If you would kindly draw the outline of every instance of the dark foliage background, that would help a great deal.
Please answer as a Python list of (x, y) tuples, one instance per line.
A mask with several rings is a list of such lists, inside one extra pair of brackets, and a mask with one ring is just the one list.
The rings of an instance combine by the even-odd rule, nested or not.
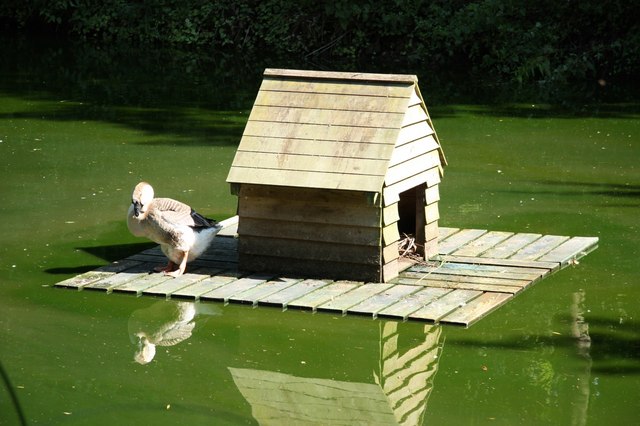
[(267, 53), (273, 57), (292, 56), (320, 63), (340, 61), (346, 67), (359, 63), (393, 64), (409, 68), (423, 67), (438, 73), (463, 74), (501, 82), (556, 84), (587, 81), (594, 85), (631, 79), (639, 73), (640, 37), (640, 2), (624, 0), (471, 0), (339, 0), (327, 2), (312, 0), (4, 0), (0, 5), (0, 25), (5, 33), (42, 33), (100, 44), (117, 44), (167, 46), (187, 51), (240, 55), (247, 61)]

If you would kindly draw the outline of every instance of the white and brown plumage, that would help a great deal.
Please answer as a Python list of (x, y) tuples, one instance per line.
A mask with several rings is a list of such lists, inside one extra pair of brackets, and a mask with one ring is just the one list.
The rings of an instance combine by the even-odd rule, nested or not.
[(154, 198), (154, 191), (151, 185), (145, 182), (140, 182), (134, 189), (132, 196), (132, 202), (127, 215), (127, 224), (130, 231), (133, 235), (147, 238), (159, 244), (163, 252), (169, 260), (168, 266), (156, 269), (174, 277), (182, 275), (185, 270), (187, 262), (194, 260), (205, 251), (221, 228), (216, 222), (206, 218), (196, 212), (189, 206), (181, 202), (168, 198)]

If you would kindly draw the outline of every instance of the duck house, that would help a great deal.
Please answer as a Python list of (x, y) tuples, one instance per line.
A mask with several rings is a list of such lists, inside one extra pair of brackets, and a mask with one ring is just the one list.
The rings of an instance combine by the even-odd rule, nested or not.
[(227, 178), (233, 194), (238, 196), (238, 249), (240, 269), (295, 274), (302, 276), (375, 282), (385, 282), (395, 278), (408, 263), (403, 262), (400, 244), (406, 236), (411, 236), (416, 248), (414, 256), (429, 257), (438, 253), (439, 186), (446, 160), (414, 75), (378, 74), (267, 69)]

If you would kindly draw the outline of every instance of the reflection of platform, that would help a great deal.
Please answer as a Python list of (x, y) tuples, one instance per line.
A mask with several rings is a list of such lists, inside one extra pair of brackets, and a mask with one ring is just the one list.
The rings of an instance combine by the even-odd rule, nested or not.
[(232, 218), (222, 223), (227, 226), (204, 256), (191, 264), (184, 275), (176, 279), (159, 274), (148, 274), (152, 267), (167, 261), (157, 247), (56, 284), (61, 287), (133, 293), (218, 301), (289, 307), (457, 324), (468, 326), (511, 299), (518, 293), (546, 276), (571, 264), (597, 247), (598, 237), (569, 237), (524, 233), (492, 232), (470, 229), (441, 228), (438, 259), (410, 266), (390, 283), (367, 283), (284, 277), (269, 273), (245, 273), (237, 270), (237, 240), (233, 237), (237, 224)]

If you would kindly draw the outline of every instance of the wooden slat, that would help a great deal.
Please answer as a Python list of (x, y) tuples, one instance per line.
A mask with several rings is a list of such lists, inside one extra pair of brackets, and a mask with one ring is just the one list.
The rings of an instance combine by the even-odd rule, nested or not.
[(149, 275), (151, 270), (159, 264), (142, 263), (144, 264), (137, 265), (126, 270), (110, 276), (104, 279), (88, 284), (84, 286), (85, 289), (102, 290), (109, 292), (111, 292), (114, 288), (143, 277)]
[(478, 238), (487, 232), (486, 230), (474, 229), (465, 229), (457, 232), (439, 241), (439, 254), (450, 254), (461, 247), (468, 244), (472, 241)]
[(421, 103), (417, 104), (413, 104), (408, 107), (402, 123), (402, 127), (417, 123), (417, 122), (426, 121), (428, 117), (424, 108), (423, 108)]
[(444, 317), (440, 321), (443, 323), (450, 323), (461, 324), (465, 326), (469, 326), (504, 304), (511, 299), (514, 295), (503, 293), (485, 293), (480, 296), (472, 300), (450, 314)]
[(318, 306), (360, 286), (360, 284), (353, 282), (337, 281), (329, 285), (324, 286), (295, 300), (288, 303), (288, 307), (312, 309), (314, 312)]
[(380, 242), (380, 231), (379, 227), (346, 226), (342, 225), (338, 226), (331, 224), (277, 221), (265, 219), (257, 219), (249, 217), (244, 217), (239, 228), (243, 236), (252, 236), (268, 238), (276, 238), (295, 239), (303, 241), (314, 241), (332, 243), (346, 243), (356, 245), (379, 246)]
[(223, 271), (221, 269), (199, 268), (191, 273), (186, 273), (176, 278), (163, 282), (160, 284), (143, 290), (143, 294), (156, 295), (164, 295), (168, 297), (173, 293), (179, 290)]
[(491, 231), (493, 232), (488, 232), (477, 239), (451, 253), (452, 255), (459, 256), (478, 256), (514, 234), (510, 232), (499, 232)]
[(252, 152), (237, 150), (233, 163), (234, 167), (240, 167), (262, 169), (270, 169), (315, 172), (349, 174), (358, 174), (378, 176), (384, 176), (387, 169), (387, 161), (378, 159), (366, 159), (354, 157), (319, 156), (281, 153), (259, 152)]
[(297, 78), (301, 78), (313, 80), (320, 80), (324, 79), (333, 80), (350, 80), (356, 82), (377, 82), (397, 84), (408, 84), (412, 89), (418, 78), (414, 75), (404, 74), (384, 74), (372, 73), (350, 72), (320, 71), (300, 70), (287, 69), (267, 68), (264, 72), (264, 76), (274, 78), (282, 77)]
[(271, 137), (253, 136), (246, 136), (245, 134), (237, 151), (250, 152), (279, 153), (334, 157), (350, 157), (364, 159), (382, 160), (389, 159), (394, 151), (393, 145), (387, 144), (360, 142), (326, 141), (317, 141), (305, 139)]
[(463, 306), (482, 294), (484, 292), (469, 290), (455, 290), (412, 313), (409, 317), (413, 319), (419, 319), (437, 322), (442, 318)]
[(101, 267), (95, 270), (86, 272), (77, 276), (65, 280), (55, 284), (55, 286), (73, 288), (80, 290), (88, 285), (107, 278), (133, 266), (140, 265), (141, 262), (129, 259), (125, 259)]
[(354, 111), (347, 113), (341, 111), (338, 113), (332, 109), (291, 108), (284, 106), (269, 106), (255, 105), (252, 110), (249, 117), (249, 121), (277, 122), (288, 123), (302, 123), (326, 125), (366, 127), (373, 127), (399, 129), (403, 118), (403, 114), (396, 112)]
[(445, 239), (451, 235), (458, 232), (459, 228), (444, 227), (440, 227), (439, 230), (439, 240), (441, 241)]
[(519, 250), (509, 259), (522, 260), (535, 260), (541, 257), (569, 239), (569, 237), (563, 236), (545, 235)]
[(396, 303), (401, 299), (410, 294), (418, 291), (419, 287), (408, 285), (394, 285), (386, 290), (375, 295), (347, 309), (348, 313), (372, 314), (374, 318), (376, 317), (378, 312), (391, 305)]
[(230, 302), (250, 303), (255, 306), (259, 303), (261, 299), (269, 297), (271, 295), (295, 285), (303, 279), (280, 277), (269, 281), (258, 284), (258, 285), (247, 290), (233, 295), (227, 300)]
[(328, 302), (318, 306), (317, 310), (333, 311), (337, 311), (342, 313), (346, 313), (347, 309), (374, 295), (384, 291), (391, 287), (391, 284), (385, 284), (378, 283), (374, 284), (369, 284), (361, 285), (349, 292), (341, 295)]
[(249, 167), (242, 167), (232, 166), (227, 178), (227, 182), (235, 183), (263, 184), (268, 185), (285, 186), (332, 189), (374, 192), (380, 192), (383, 182), (383, 177), (359, 174), (353, 174), (288, 170), (264, 169)]
[(453, 275), (477, 277), (497, 278), (508, 280), (533, 280), (538, 278), (546, 272), (545, 270), (536, 269), (528, 270), (523, 270), (522, 268), (501, 266), (499, 267), (482, 265), (445, 263), (438, 267), (434, 267), (418, 265), (412, 267), (410, 271), (414, 273), (427, 274), (430, 276), (437, 275)]
[(416, 140), (395, 148), (392, 153), (389, 163), (389, 167), (399, 164), (423, 154), (425, 154), (431, 151), (436, 151), (439, 147), (432, 135)]
[(401, 97), (389, 98), (378, 96), (354, 96), (350, 94), (299, 93), (298, 92), (266, 91), (262, 90), (258, 92), (254, 105), (267, 106), (282, 106), (292, 108), (329, 109), (346, 112), (355, 111), (387, 112), (392, 113), (404, 113), (408, 103), (408, 98)]
[(137, 279), (129, 281), (122, 285), (117, 286), (113, 288), (113, 291), (118, 292), (133, 293), (139, 295), (145, 290), (149, 288), (160, 284), (173, 279), (173, 278), (162, 273), (154, 273), (152, 274), (147, 274)]
[(230, 283), (200, 295), (200, 300), (213, 300), (227, 302), (233, 296), (274, 278), (274, 274), (257, 273), (246, 277), (240, 278)]
[(409, 189), (414, 188), (426, 182), (428, 188), (439, 183), (440, 183), (440, 173), (438, 167), (433, 168), (425, 171), (401, 181), (385, 187), (383, 190), (383, 198), (385, 199), (385, 203), (390, 204), (399, 201), (399, 194)]
[(171, 295), (171, 297), (177, 297), (199, 299), (201, 295), (228, 284), (235, 281), (241, 277), (243, 274), (236, 271), (227, 271), (209, 278), (204, 279), (175, 291)]
[(495, 258), (508, 258), (523, 247), (538, 239), (542, 236), (541, 234), (527, 233), (518, 233), (501, 242), (494, 247), (481, 254), (482, 257)]
[(308, 279), (297, 283), (294, 286), (288, 287), (278, 292), (263, 298), (259, 301), (259, 304), (266, 305), (273, 305), (280, 306), (286, 309), (289, 303), (306, 295), (330, 284), (331, 280), (324, 280)]
[(450, 292), (452, 290), (441, 288), (426, 288), (410, 295), (400, 300), (394, 304), (378, 312), (378, 316), (398, 317), (404, 319), (405, 319), (412, 313)]
[(536, 259), (537, 261), (558, 262), (562, 265), (566, 265), (572, 260), (581, 258), (596, 248), (599, 240), (597, 237), (573, 237), (555, 248), (543, 256)]
[(538, 268), (550, 271), (554, 271), (558, 269), (560, 263), (552, 262), (546, 262), (510, 259), (500, 259), (476, 257), (468, 257), (443, 255), (438, 258), (443, 261), (450, 262), (465, 263), (482, 265), (499, 265), (532, 268)]
[[(280, 203), (292, 200), (303, 201), (311, 204), (316, 208), (316, 206), (323, 206), (328, 209), (335, 204), (352, 204), (372, 206), (377, 206), (381, 203), (375, 203), (371, 198), (371, 193), (360, 191), (347, 191), (311, 188), (300, 188), (288, 186), (277, 187), (262, 185), (243, 184), (239, 186), (237, 195), (242, 198), (266, 198), (279, 199)], [(215, 245), (218, 240), (214, 240)]]
[(410, 274), (408, 275), (403, 274), (395, 281), (399, 284), (413, 285), (428, 288), (437, 288), (455, 290), (453, 289), (471, 290), (485, 292), (490, 292), (516, 294), (525, 289), (532, 282), (527, 282), (480, 278), (480, 277), (430, 276), (424, 280), (422, 277), (414, 277)]
[(433, 129), (426, 121), (413, 124), (402, 128), (399, 133), (396, 134), (397, 141), (396, 146), (401, 146), (407, 143), (435, 134)]
[(385, 178), (385, 185), (392, 185), (404, 179), (406, 179), (418, 174), (428, 169), (437, 168), (440, 164), (439, 154), (435, 151), (431, 151), (400, 164), (388, 168)]

